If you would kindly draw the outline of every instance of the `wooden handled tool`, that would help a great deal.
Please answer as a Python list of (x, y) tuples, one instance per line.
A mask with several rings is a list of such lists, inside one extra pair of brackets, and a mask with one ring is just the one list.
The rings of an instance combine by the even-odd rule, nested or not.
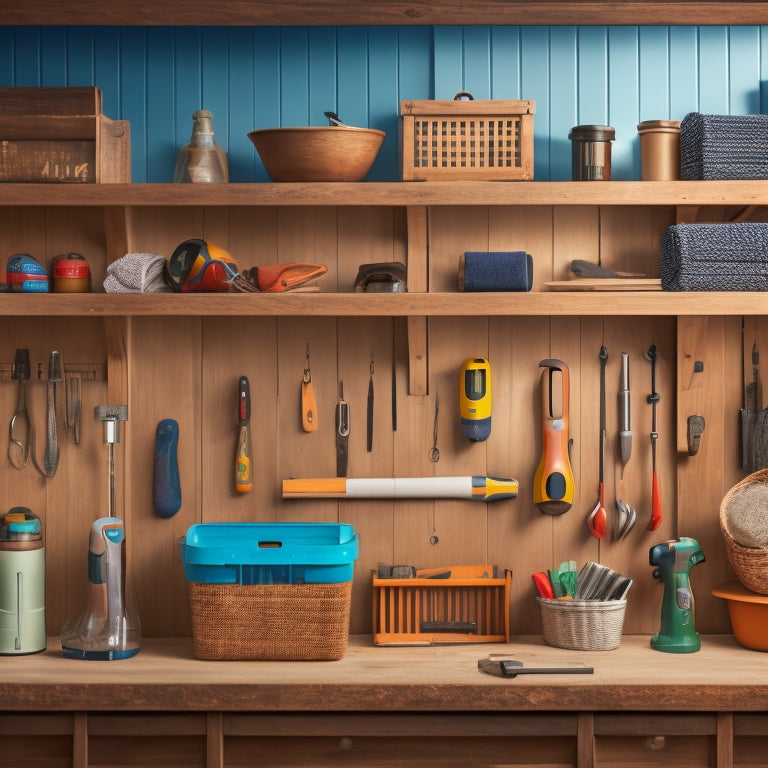
[(247, 492), (252, 490), (251, 442), (249, 429), (250, 415), (250, 395), (248, 377), (242, 376), (239, 381), (239, 395), (238, 414), (239, 432), (237, 452), (235, 466), (235, 489), (239, 492)]
[(301, 389), (301, 406), (302, 426), (305, 432), (310, 432), (318, 430), (318, 416), (317, 407), (309, 360), (309, 342), (305, 338), (306, 356), (306, 360), (303, 375)]

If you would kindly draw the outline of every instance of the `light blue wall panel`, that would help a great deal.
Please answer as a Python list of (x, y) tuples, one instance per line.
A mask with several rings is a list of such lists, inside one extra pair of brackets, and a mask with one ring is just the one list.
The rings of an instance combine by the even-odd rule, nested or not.
[[(238, 28), (230, 31), (228, 50), (229, 65), (228, 90), (229, 103), (238, 107), (229, 109), (228, 133), (226, 140), (230, 180), (234, 182), (245, 182), (254, 180), (253, 159), (253, 147), (247, 136), (248, 132), (255, 129), (255, 76), (254, 55), (255, 51), (253, 30), (248, 28)], [(217, 114), (213, 113), (214, 133), (223, 141), (222, 130), (223, 126), (219, 124)]]
[[(609, 118), (608, 89), (608, 32), (607, 27), (583, 27), (579, 29), (578, 44), (578, 124), (608, 124)], [(553, 79), (560, 73), (553, 73)]]
[(577, 124), (578, 104), (577, 70), (578, 52), (578, 31), (576, 27), (553, 27), (549, 33), (550, 69), (558, 75), (551, 77), (550, 98), (549, 105), (538, 100), (534, 126), (538, 131), (540, 126), (546, 129), (547, 106), (549, 106), (549, 125), (547, 133), (550, 137), (548, 158), (534, 156), (537, 165), (535, 178), (547, 179), (569, 179), (571, 175), (571, 145), (567, 135), (572, 127)]
[(211, 109), (218, 143), (227, 151), (232, 182), (268, 179), (246, 134), (251, 129), (276, 126), (325, 124), (324, 110), (335, 110), (346, 123), (380, 128), (388, 134), (369, 179), (399, 179), (401, 99), (451, 99), (458, 90), (469, 90), (477, 98), (536, 100), (534, 158), (536, 180), (570, 179), (570, 128), (581, 123), (612, 124), (618, 132), (613, 149), (613, 178), (627, 179), (639, 177), (639, 146), (635, 124), (648, 119), (682, 119), (689, 111), (740, 114), (768, 111), (768, 54), (768, 26), (487, 27), (216, 27), (0, 27), (0, 86), (97, 85), (102, 88), (105, 114), (131, 122), (134, 181), (170, 181), (177, 152), (190, 138), (194, 110)]
[[(699, 76), (698, 59), (698, 29), (694, 27), (671, 27), (669, 38), (670, 53), (669, 57), (670, 75), (669, 91), (670, 95), (670, 106), (668, 114), (658, 119), (680, 119), (690, 112), (695, 111), (698, 107)], [(657, 118), (641, 111), (641, 120)]]
[(698, 54), (699, 72), (698, 109), (705, 113), (728, 113), (730, 101), (728, 90), (729, 75), (728, 32), (727, 27), (702, 27), (699, 31), (699, 50)]
[[(93, 45), (94, 55), (93, 65), (94, 77), (91, 82), (78, 82), (77, 85), (88, 85), (95, 84), (99, 85), (102, 91), (103, 112), (114, 119), (131, 119), (122, 113), (121, 102), (120, 35), (117, 28), (107, 27), (102, 29), (94, 30), (94, 41)], [(135, 141), (132, 137), (132, 146)]]
[(464, 39), (463, 88), (456, 87), (451, 97), (455, 95), (459, 90), (468, 90), (477, 99), (492, 99), (491, 44), (491, 28), (486, 26), (464, 27)]
[(367, 126), (370, 120), (368, 96), (369, 74), (367, 29), (359, 27), (343, 27), (338, 30), (337, 78), (338, 90), (337, 104), (319, 105), (318, 114), (311, 116), (310, 125), (322, 125), (326, 122), (323, 113), (327, 109), (337, 111), (343, 122), (355, 126)]
[(470, 86), (465, 86), (463, 67), (463, 28), (457, 27), (436, 27), (434, 31), (434, 98), (440, 100), (452, 99), (459, 90), (471, 90)]
[[(631, 27), (611, 27), (608, 31), (608, 64), (609, 68), (608, 93), (609, 114), (608, 123), (615, 128), (616, 138), (612, 147), (612, 180), (624, 180), (639, 177), (639, 152), (636, 128), (638, 121), (639, 106), (642, 102), (641, 92), (647, 73), (642, 70), (643, 52), (642, 30)], [(664, 84), (667, 80), (665, 67), (659, 89), (664, 94)], [(650, 113), (658, 118), (661, 113), (654, 106)], [(664, 106), (664, 115), (668, 107)]]
[(729, 77), (728, 88), (730, 96), (729, 111), (736, 114), (746, 114), (760, 112), (760, 89), (759, 85), (760, 69), (760, 33), (758, 27), (751, 26), (747, 27), (729, 27)]
[(536, 112), (534, 120), (535, 135), (534, 140), (534, 178), (547, 181), (551, 178), (549, 161), (551, 140), (550, 125), (550, 92), (553, 79), (550, 63), (549, 29), (545, 27), (527, 27), (521, 29), (521, 98), (534, 100), (536, 104)]
[(491, 72), (491, 98), (502, 99), (518, 99), (522, 98), (520, 94), (520, 27), (501, 26), (491, 28)]
[(385, 132), (387, 136), (385, 142), (377, 156), (371, 171), (371, 178), (386, 179), (398, 178), (400, 173), (399, 138), (400, 121), (399, 108), (392, 109), (392, 105), (399, 105), (400, 97), (398, 82), (391, 74), (398, 71), (398, 28), (393, 27), (379, 29), (377, 34), (369, 35), (369, 73), (368, 96), (369, 124)]
[[(133, 181), (143, 181), (156, 180), (162, 169), (156, 168), (157, 174), (148, 175), (147, 163), (149, 135), (148, 131), (147, 96), (146, 89), (148, 77), (147, 72), (148, 60), (146, 46), (146, 31), (142, 28), (127, 28), (121, 32), (119, 50), (120, 102), (120, 115), (106, 113), (110, 117), (130, 120), (131, 139), (132, 177)], [(166, 180), (172, 180), (173, 167), (166, 169)]]
[(146, 102), (147, 117), (146, 162), (146, 177), (148, 182), (159, 182), (167, 178), (167, 169), (175, 160), (176, 151), (174, 138), (175, 133), (174, 86), (175, 85), (174, 46), (168, 44), (168, 37), (165, 30), (150, 27), (147, 31), (147, 71), (152, 75), (147, 79)]

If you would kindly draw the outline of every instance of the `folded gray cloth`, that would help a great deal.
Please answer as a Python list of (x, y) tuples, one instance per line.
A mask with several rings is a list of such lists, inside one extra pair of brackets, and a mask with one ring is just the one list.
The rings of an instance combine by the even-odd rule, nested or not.
[(165, 257), (159, 254), (145, 253), (129, 253), (108, 265), (103, 287), (107, 293), (162, 292), (170, 292), (170, 288), (165, 281), (164, 277)]

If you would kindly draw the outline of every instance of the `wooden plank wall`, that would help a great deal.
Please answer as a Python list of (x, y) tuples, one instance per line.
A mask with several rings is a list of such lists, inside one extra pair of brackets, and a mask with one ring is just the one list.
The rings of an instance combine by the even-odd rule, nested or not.
[[(405, 318), (134, 317), (127, 320), (129, 416), (117, 454), (124, 456), (131, 575), (146, 635), (186, 635), (190, 629), (178, 541), (190, 524), (220, 520), (312, 520), (349, 522), (359, 531), (362, 552), (355, 571), (352, 631), (370, 631), (370, 573), (380, 561), (430, 566), (486, 561), (513, 569), (512, 633), (541, 630), (529, 574), (568, 560), (599, 560), (635, 579), (624, 631), (647, 633), (657, 630), (661, 593), (651, 576), (647, 550), (654, 544), (681, 534), (698, 537), (708, 559), (692, 576), (702, 631), (728, 631), (723, 605), (709, 595), (710, 588), (730, 574), (717, 529), (717, 508), (724, 492), (738, 479), (738, 413), (742, 393), (741, 348), (754, 335), (759, 344), (767, 330), (754, 318), (742, 337), (741, 318), (577, 317), (568, 317), (429, 318), (428, 392), (409, 396)], [(199, 234), (230, 250), (243, 266), (300, 259), (328, 263), (330, 272), (318, 284), (321, 291), (350, 290), (360, 262), (406, 260), (405, 211), (386, 207), (366, 209), (136, 209), (129, 212), (129, 249), (169, 254), (184, 238)], [(674, 210), (531, 208), (450, 208), (429, 210), (429, 280), (431, 291), (454, 291), (459, 254), (468, 249), (526, 250), (534, 255), (536, 289), (550, 278), (565, 278), (572, 257), (600, 253), (606, 266), (653, 273), (657, 268), (654, 236), (670, 223)], [(107, 510), (107, 454), (93, 410), (115, 391), (102, 382), (84, 385), (82, 446), (63, 437), (60, 471), (48, 482), (32, 469), (2, 468), (7, 506), (26, 504), (46, 520), (49, 628), (53, 634), (83, 600), (88, 527)], [(349, 476), (488, 474), (514, 477), (521, 483), (518, 499), (491, 505), (453, 501), (281, 501), (279, 484), (284, 477), (334, 475), (333, 413), (340, 379), (352, 409)], [(570, 427), (576, 494), (572, 510), (557, 518), (540, 514), (531, 501), (531, 481), (540, 455), (538, 362), (551, 356), (567, 362), (571, 379)], [(595, 540), (584, 523), (597, 497), (599, 345), (608, 348), (606, 498), (612, 515), (618, 452), (617, 394), (621, 351), (631, 353), (634, 450), (625, 478), (626, 496), (638, 510), (638, 522), (627, 540)], [(4, 211), (0, 228), (14, 250), (34, 251), (45, 261), (54, 258), (62, 242), (89, 255), (97, 289), (104, 272), (104, 241), (93, 210)], [(49, 349), (60, 348), (65, 361), (106, 363), (107, 333), (101, 319), (4, 318), (0, 361), (11, 361), (16, 346), (29, 346), (34, 361), (46, 362)], [(458, 369), (464, 359), (475, 354), (489, 357), (494, 376), (493, 429), (488, 442), (472, 444), (461, 436), (458, 420)], [(152, 511), (152, 458), (157, 422), (174, 417), (180, 424), (181, 511), (168, 521)], [(232, 491), (238, 376), (251, 378), (256, 483), (250, 495)], [(659, 459), (665, 523), (655, 533), (646, 532), (651, 496), (650, 365), (644, 357), (651, 343), (658, 345)], [(307, 339), (321, 422), (317, 433), (303, 433), (299, 421), (299, 392)], [(707, 427), (699, 456), (687, 457), (678, 452), (680, 422), (692, 408), (706, 416)], [(365, 451), (365, 408), (371, 347), (375, 354), (375, 435), (373, 452)], [(691, 403), (684, 362), (702, 357), (706, 374), (702, 398)], [(42, 455), (45, 383), (37, 380), (28, 389)], [(2, 412), (11, 418), (17, 388), (8, 381), (0, 390)], [(440, 397), (437, 464), (430, 461), (436, 395)], [(390, 385), (393, 364), (397, 382), (398, 429), (392, 431)]]

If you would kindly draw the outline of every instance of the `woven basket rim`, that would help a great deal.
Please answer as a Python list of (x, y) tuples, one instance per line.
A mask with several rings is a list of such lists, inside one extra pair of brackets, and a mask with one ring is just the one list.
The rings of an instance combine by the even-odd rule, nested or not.
[(627, 604), (627, 598), (611, 600), (561, 600), (541, 597), (537, 595), (536, 600), (542, 605), (563, 607), (565, 609), (577, 609), (606, 610), (617, 609)]
[(763, 484), (768, 485), (768, 468), (757, 471), (745, 477), (729, 489), (721, 501), (719, 512), (719, 520), (721, 532), (726, 545), (732, 546), (746, 552), (758, 553), (761, 552), (768, 552), (768, 548), (752, 547), (745, 546), (734, 539), (728, 528), (727, 508), (729, 503), (733, 497), (745, 488), (754, 485)]

